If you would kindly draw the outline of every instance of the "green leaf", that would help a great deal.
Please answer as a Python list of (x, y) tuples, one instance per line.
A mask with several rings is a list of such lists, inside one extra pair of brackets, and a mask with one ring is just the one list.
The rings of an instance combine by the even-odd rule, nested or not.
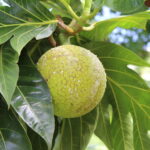
[(104, 3), (106, 0), (93, 0), (93, 7), (96, 8), (101, 8)]
[(51, 97), (46, 83), (34, 66), (26, 55), (23, 55), (20, 60), (20, 74), (18, 84), (12, 99), (12, 105), (15, 110), (24, 121), (30, 127), (37, 133), (45, 140), (47, 144), (49, 149), (51, 148), (52, 141), (54, 130), (55, 125), (54, 124), (54, 117), (52, 105)]
[(16, 0), (8, 0), (6, 1), (9, 6), (3, 7), (0, 8), (0, 44), (4, 43), (11, 38), (11, 44), (14, 49), (20, 54), (21, 51), (26, 44), (35, 37), (42, 33), (43, 31), (47, 30), (51, 31), (46, 34), (42, 34), (41, 38), (45, 38), (50, 36), (54, 31), (55, 30), (54, 25), (56, 26), (57, 20), (55, 20), (49, 10), (39, 3), (39, 0), (33, 0), (35, 1), (28, 0), (24, 1)]
[(19, 69), (17, 64), (18, 58), (18, 56), (16, 52), (10, 47), (6, 45), (2, 45), (1, 47), (0, 45), (0, 93), (2, 94), (6, 101), (8, 105), (10, 104), (11, 100), (12, 97), (15, 90), (19, 74)]
[(84, 8), (85, 2), (85, 0), (80, 0), (81, 4), (82, 4), (82, 8)]
[[(114, 99), (112, 95), (110, 87), (109, 88), (109, 84), (104, 98), (103, 99), (102, 103), (100, 103), (100, 114), (98, 124), (96, 129), (95, 132), (100, 139), (105, 143), (110, 150), (112, 149), (117, 150), (124, 149), (129, 150), (127, 149), (134, 150), (133, 141), (133, 126), (131, 114), (123, 111), (118, 112), (115, 108), (114, 104), (113, 107), (113, 116), (109, 115), (112, 113), (110, 109), (111, 108), (112, 110), (112, 106), (110, 102), (111, 100), (113, 104)], [(121, 97), (120, 99), (122, 99)], [(119, 112), (119, 116), (118, 114)]]
[(111, 128), (110, 124), (112, 121), (112, 105), (110, 105), (109, 101), (111, 97), (111, 95), (109, 91), (110, 89), (109, 90), (107, 86), (107, 88), (104, 97), (102, 101), (99, 105), (99, 117), (96, 130), (95, 131), (96, 135), (102, 140), (109, 149), (112, 149), (113, 147), (113, 145), (111, 139), (110, 128), (111, 130), (110, 126)]
[(68, 3), (70, 3), (71, 0), (63, 0), (66, 1)]
[(148, 20), (146, 24), (146, 30), (149, 34), (150, 32), (150, 20)]
[(54, 24), (48, 26), (42, 30), (41, 31), (36, 37), (36, 40), (38, 40), (51, 36), (49, 35), (53, 35), (52, 34), (55, 30), (56, 29), (56, 25)]
[(57, 144), (55, 146), (54, 150), (85, 150), (90, 139), (93, 134), (94, 131), (97, 124), (97, 120), (98, 120), (99, 113), (97, 108), (94, 109), (94, 110), (86, 115), (79, 118), (68, 119), (64, 119), (63, 122), (60, 135), (59, 136), (57, 140)]
[(36, 133), (32, 130), (33, 129), (28, 128), (28, 132), (26, 133), (28, 133), (28, 137), (29, 137), (32, 144), (32, 150), (47, 150), (47, 146), (44, 140)]
[(146, 0), (106, 0), (106, 3), (105, 4), (114, 10), (119, 11), (125, 13), (133, 13), (139, 11), (143, 10), (142, 11), (146, 9), (145, 5), (144, 7), (144, 1)]
[[(46, 7), (53, 10), (51, 10), (53, 14), (53, 15), (57, 15), (62, 17), (66, 17), (72, 19), (72, 18), (69, 12), (68, 11), (60, 1), (61, 0), (49, 0), (46, 2), (42, 2), (42, 4)], [(78, 1), (74, 0), (63, 0), (66, 1), (68, 4), (69, 2), (69, 4), (75, 12), (81, 13), (81, 6), (80, 6), (81, 4), (79, 0)]]
[(61, 3), (56, 0), (50, 0), (47, 2), (41, 2), (43, 6), (49, 9), (51, 9), (51, 12), (52, 14), (58, 16), (56, 15), (61, 15), (61, 17), (66, 17), (71, 18), (71, 17), (68, 13), (66, 9), (63, 7)]
[(93, 30), (89, 31), (85, 31), (81, 32), (81, 35), (91, 40), (98, 41), (104, 40), (116, 27), (119, 27), (128, 29), (133, 28), (146, 29), (146, 24), (148, 19), (149, 21), (150, 17), (150, 11), (144, 11), (146, 12), (137, 13), (133, 15), (126, 16), (122, 16), (106, 20), (98, 22), (95, 23), (95, 28)]
[[(139, 66), (150, 66), (150, 65), (140, 58), (135, 54), (127, 49), (117, 45), (109, 43), (103, 42), (92, 42), (94, 43), (87, 44), (86, 47), (91, 50), (99, 57), (103, 64), (105, 68), (107, 75), (107, 79), (108, 81), (106, 94), (100, 107), (100, 113), (99, 122), (97, 126), (96, 133), (105, 143), (110, 149), (119, 150), (127, 150), (131, 149), (140, 150), (149, 150), (150, 144), (150, 139), (148, 136), (148, 130), (150, 130), (150, 90), (147, 86), (145, 82), (133, 71), (128, 68), (127, 65), (131, 64)], [(111, 118), (108, 112), (108, 106), (112, 106), (113, 115)], [(103, 132), (99, 132), (103, 130)]]
[(80, 0), (76, 1), (77, 0), (71, 0), (70, 3), (70, 4), (73, 9), (77, 14), (81, 15), (83, 10), (83, 3), (80, 2)]
[(0, 111), (0, 122), (1, 120), (0, 127), (0, 150), (32, 150), (32, 147), (29, 139), (27, 135), (22, 127), (12, 113), (5, 110), (1, 108)]

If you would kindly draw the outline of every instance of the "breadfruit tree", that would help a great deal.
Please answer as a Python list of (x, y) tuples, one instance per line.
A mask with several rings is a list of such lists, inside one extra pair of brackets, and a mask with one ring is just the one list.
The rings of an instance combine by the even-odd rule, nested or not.
[[(150, 89), (140, 75), (129, 67), (131, 65), (142, 67), (150, 67), (150, 64), (138, 56), (133, 51), (122, 46), (110, 42), (108, 37), (113, 30), (118, 27), (126, 29), (141, 29), (149, 31), (150, 12), (148, 8), (150, 4), (149, 0), (74, 0), (2, 0), (0, 3), (0, 150), (86, 150), (89, 142), (94, 133), (106, 146), (110, 150), (149, 150), (150, 146)], [(114, 11), (119, 11), (121, 16), (114, 18), (96, 21), (95, 16), (103, 17), (100, 12), (103, 6), (107, 6)]]

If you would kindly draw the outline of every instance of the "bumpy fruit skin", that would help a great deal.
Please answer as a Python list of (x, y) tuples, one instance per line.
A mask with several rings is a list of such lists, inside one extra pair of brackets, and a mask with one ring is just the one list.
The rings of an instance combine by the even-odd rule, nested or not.
[(106, 76), (105, 71), (102, 65), (97, 56), (90, 52), (90, 51), (78, 46), (70, 45), (65, 45), (53, 48), (42, 55), (37, 64), (38, 69), (44, 78), (47, 82), (52, 96), (54, 107), (54, 111), (57, 116), (65, 118), (72, 118), (81, 116), (91, 111), (101, 100), (105, 90), (106, 84)]

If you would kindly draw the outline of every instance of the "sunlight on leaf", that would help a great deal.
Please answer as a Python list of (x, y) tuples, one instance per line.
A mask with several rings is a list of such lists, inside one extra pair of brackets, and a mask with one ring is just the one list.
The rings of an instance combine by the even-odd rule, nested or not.
[(29, 139), (26, 133), (16, 118), (12, 113), (7, 111), (3, 109), (0, 109), (0, 122), (1, 120), (0, 127), (0, 149), (3, 150), (21, 150), (23, 148), (25, 150), (32, 150), (32, 147)]
[(8, 105), (10, 105), (13, 94), (15, 90), (19, 74), (19, 69), (17, 63), (18, 59), (18, 55), (17, 54), (10, 46), (5, 44), (5, 45), (0, 46), (0, 93), (2, 94), (6, 101)]
[(20, 65), (20, 74), (18, 84), (12, 99), (12, 105), (15, 110), (28, 126), (37, 133), (45, 140), (47, 144), (49, 149), (51, 148), (53, 135), (55, 126), (53, 110), (52, 102), (48, 87), (44, 80), (39, 73), (35, 67), (31, 62), (31, 61), (28, 57), (24, 56), (21, 60), (22, 60)]
[(114, 10), (119, 11), (125, 13), (130, 13), (146, 10), (147, 8), (144, 4), (144, 0), (106, 0), (106, 3), (104, 3)]
[(15, 51), (16, 50), (19, 55), (21, 51), (24, 46), (35, 37), (41, 33), (47, 28), (49, 27), (49, 34), (44, 35), (43, 33), (41, 37), (39, 38), (46, 38), (51, 35), (54, 31), (54, 24), (56, 27), (57, 20), (55, 20), (50, 12), (44, 6), (40, 4), (38, 0), (31, 1), (31, 0), (22, 1), (18, 0), (7, 0), (9, 7), (5, 6), (0, 8), (0, 44), (1, 44), (5, 42), (11, 38), (11, 44)]
[[(85, 45), (90, 49), (99, 57), (103, 64), (105, 68), (107, 75), (108, 82), (107, 86), (107, 90), (103, 100), (100, 106), (100, 113), (99, 122), (95, 133), (99, 136), (110, 149), (121, 150), (119, 149), (126, 150), (130, 150), (134, 149), (139, 150), (148, 150), (150, 146), (150, 140), (147, 135), (148, 130), (150, 130), (150, 90), (147, 86), (145, 82), (140, 78), (138, 74), (128, 68), (127, 65), (131, 64), (141, 66), (150, 66), (150, 65), (140, 58), (135, 54), (127, 49), (117, 45), (105, 42), (97, 42)], [(113, 113), (112, 122), (109, 122), (109, 115), (105, 108), (111, 104), (113, 109)], [(127, 120), (129, 112), (134, 120), (128, 119)], [(133, 131), (132, 128), (132, 121), (133, 123)], [(102, 131), (104, 132), (99, 132)]]
[(115, 18), (109, 19), (102, 21), (100, 21), (95, 23), (95, 28), (93, 30), (89, 31), (85, 31), (81, 32), (81, 35), (85, 37), (91, 39), (89, 40), (100, 41), (106, 39), (109, 34), (117, 27), (119, 27), (127, 29), (134, 28), (145, 29), (146, 27), (146, 23), (150, 18), (150, 11), (144, 11), (146, 12), (137, 13), (132, 15), (124, 16), (120, 16)]
[(107, 148), (101, 140), (100, 142), (100, 140), (97, 136), (93, 134), (93, 135), (88, 145), (86, 150), (109, 150)]
[(99, 108), (95, 108), (94, 110), (86, 115), (79, 118), (65, 119), (64, 118), (63, 123), (59, 137), (57, 140), (57, 143), (55, 148), (53, 149), (56, 150), (78, 150), (84, 150), (86, 147), (96, 127), (99, 114), (98, 109)]

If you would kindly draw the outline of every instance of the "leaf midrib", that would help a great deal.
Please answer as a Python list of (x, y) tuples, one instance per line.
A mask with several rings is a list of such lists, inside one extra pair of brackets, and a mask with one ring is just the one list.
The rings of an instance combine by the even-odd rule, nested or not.
[(125, 137), (123, 127), (124, 129), (123, 124), (122, 118), (120, 112), (117, 98), (112, 86), (110, 82), (109, 83), (109, 84), (111, 88), (112, 92), (114, 96), (115, 102), (116, 104), (119, 117), (120, 124), (122, 136), (123, 140), (124, 150), (128, 150), (126, 148), (125, 140)]
[(58, 20), (54, 19), (56, 20), (52, 20), (40, 22), (29, 22), (25, 23), (13, 24), (5, 24), (2, 26), (1, 24), (0, 28), (10, 27), (21, 26), (32, 26), (36, 25), (37, 27), (37, 25), (41, 26), (45, 25), (49, 24), (47, 25), (54, 24), (58, 23)]
[(136, 119), (135, 120), (135, 126), (136, 124), (138, 131), (137, 129), (138, 133), (139, 136), (140, 140), (140, 141), (142, 148), (142, 150), (144, 150), (144, 146), (142, 140), (142, 138), (140, 134), (140, 129), (138, 123), (138, 121), (136, 113), (135, 108), (133, 104), (132, 99), (131, 102), (134, 113)]
[[(131, 100), (130, 102), (131, 102), (134, 112), (135, 117), (137, 117), (136, 114), (135, 109), (133, 103), (133, 99), (134, 101), (134, 103), (142, 110), (147, 117), (147, 112), (143, 111), (143, 109), (137, 102), (136, 104), (136, 101), (131, 95), (127, 93), (128, 92), (119, 86), (120, 84), (116, 82), (112, 79), (108, 77), (107, 77), (110, 81), (111, 82), (117, 86), (120, 90), (128, 96)], [(140, 142), (143, 150), (144, 150), (144, 147), (140, 133), (140, 130), (138, 124), (136, 124), (138, 131), (139, 136), (140, 138)], [(149, 116), (148, 115), (148, 117), (149, 117)], [(137, 120), (136, 121), (137, 123)]]
[(72, 134), (73, 136), (72, 132), (72, 128), (71, 123), (69, 118), (68, 121), (70, 128), (71, 140), (71, 144), (70, 142), (71, 146), (71, 149), (69, 150), (73, 150), (73, 143)]
[[(0, 47), (0, 55), (1, 59), (0, 57), (1, 63), (1, 64), (2, 77), (4, 84), (4, 88), (6, 92), (9, 92), (7, 90), (5, 76), (4, 77), (4, 72), (3, 67), (4, 69), (3, 64), (3, 57), (2, 50), (3, 52), (2, 47), (4, 46)], [(8, 93), (5, 95), (7, 100), (8, 100), (8, 96), (9, 98), (8, 94)]]
[(1, 131), (0, 130), (0, 134), (2, 138), (3, 144), (4, 142), (5, 150), (7, 150), (7, 149), (3, 135)]
[(39, 20), (43, 22), (45, 20), (43, 20), (31, 12), (27, 10), (29, 9), (26, 9), (19, 4), (15, 2), (17, 1), (12, 0), (14, 3), (27, 12)]
[(104, 115), (102, 109), (101, 102), (100, 104), (101, 110), (100, 108), (102, 115), (102, 121), (105, 129), (106, 135), (107, 138), (110, 146), (110, 148), (112, 148), (111, 141), (109, 137), (108, 131), (106, 125), (105, 124)]
[(134, 61), (130, 61), (122, 58), (114, 57), (109, 57), (111, 56), (107, 57), (98, 57), (101, 59), (113, 59), (120, 60), (129, 64), (133, 64), (139, 66), (146, 66), (150, 66), (150, 64), (146, 64), (146, 62), (144, 65), (144, 63), (141, 65), (141, 63), (138, 63)]
[(134, 97), (133, 97), (129, 94), (128, 93), (125, 89), (118, 85), (121, 85), (109, 77), (107, 75), (108, 80), (109, 80), (113, 83), (125, 94), (131, 99), (135, 101), (133, 102), (142, 110), (143, 110), (144, 114), (148, 116), (149, 119), (150, 117), (147, 113), (147, 112), (144, 111), (142, 107), (140, 106), (141, 105), (137, 103)]

